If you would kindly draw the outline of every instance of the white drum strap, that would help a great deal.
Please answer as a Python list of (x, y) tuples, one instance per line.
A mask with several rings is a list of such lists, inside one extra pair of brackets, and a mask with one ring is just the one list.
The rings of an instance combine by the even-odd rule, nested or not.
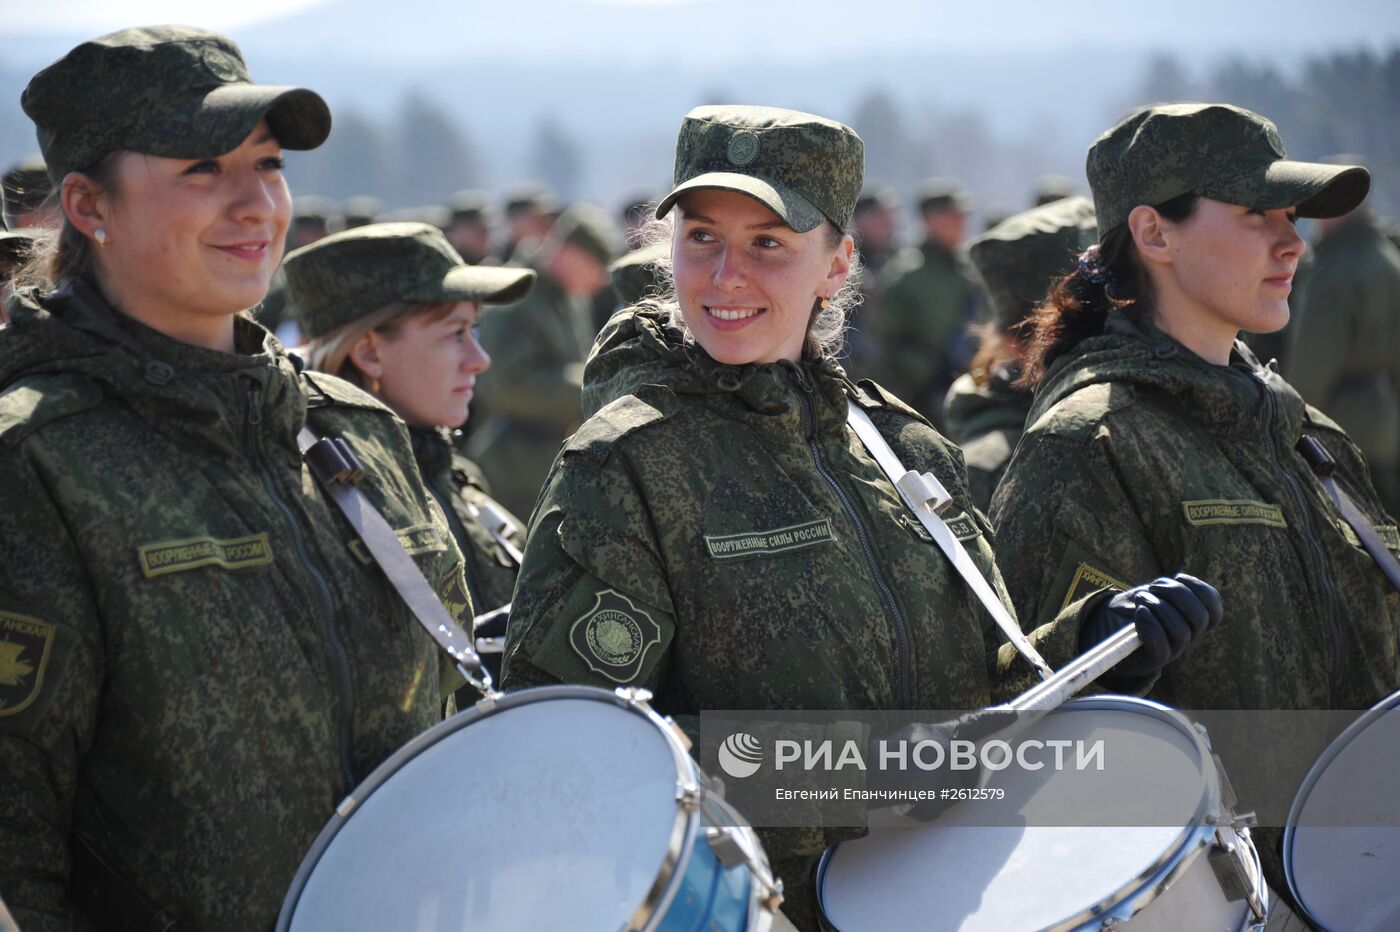
[(848, 398), (848, 423), (895, 487), (906, 505), (932, 537), (957, 571), (989, 612), (1005, 636), (1045, 680), (1054, 672), (1026, 636), (977, 567), (965, 549), (938, 514), (952, 502), (951, 496), (933, 474), (906, 470), (867, 414)]

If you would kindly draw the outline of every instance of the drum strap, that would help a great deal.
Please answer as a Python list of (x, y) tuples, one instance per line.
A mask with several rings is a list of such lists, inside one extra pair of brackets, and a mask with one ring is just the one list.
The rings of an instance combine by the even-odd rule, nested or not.
[(365, 470), (342, 438), (319, 438), (306, 426), (298, 434), (298, 445), (310, 469), (342, 512), (417, 621), (435, 642), (453, 661), (468, 683), (484, 695), (494, 693), (493, 683), (473, 645), (473, 640), (450, 614), (386, 520), (358, 487)]
[(1400, 562), (1378, 537), (1371, 523), (1346, 493), (1338, 485), (1333, 477), (1336, 462), (1320, 441), (1310, 435), (1303, 434), (1297, 445), (1297, 449), (1307, 462), (1336, 505), (1341, 515), (1352, 528), (1367, 551), (1395, 589), (1400, 592)]
[(952, 502), (952, 497), (933, 474), (906, 470), (867, 414), (848, 398), (848, 423), (895, 487), (906, 505), (933, 539), (987, 610), (1007, 638), (1045, 680), (1053, 676), (1053, 671), (1030, 641), (972, 560), (961, 543), (938, 514)]

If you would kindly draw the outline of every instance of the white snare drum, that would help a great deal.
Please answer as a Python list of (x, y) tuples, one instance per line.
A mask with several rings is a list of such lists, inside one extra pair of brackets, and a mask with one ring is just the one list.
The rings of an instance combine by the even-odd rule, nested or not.
[(766, 932), (780, 896), (756, 837), (710, 789), (674, 729), (645, 704), (645, 692), (557, 685), (487, 699), (422, 734), (387, 760), (341, 805), (304, 860), (281, 910), (278, 932), (467, 932), (536, 932), (541, 929)]
[(1288, 886), (1296, 902), (1316, 925), (1332, 932), (1393, 932), (1400, 927), (1400, 693), (1394, 693), (1361, 717), (1332, 742), (1310, 771), (1295, 798), (1283, 836), (1283, 863)]
[[(1165, 705), (1117, 695), (1074, 699), (1034, 724), (1019, 738), (1104, 740), (1112, 765), (1097, 773), (1009, 768), (990, 775), (986, 787), (1006, 789), (1007, 800), (1027, 801), (1018, 807), (1020, 825), (993, 825), (977, 817), (977, 801), (957, 804), (931, 823), (872, 829), (867, 837), (835, 846), (825, 855), (817, 878), (825, 928), (837, 932), (912, 929), (1018, 932), (1025, 930), (1115, 929), (1230, 932), (1263, 927), (1269, 897), (1247, 828), (1235, 826), (1215, 762), (1201, 731)], [(1097, 801), (1141, 785), (1154, 794), (1152, 827), (1059, 825), (1068, 813), (1090, 812)], [(1172, 824), (1163, 824), (1163, 812), (1173, 813)]]

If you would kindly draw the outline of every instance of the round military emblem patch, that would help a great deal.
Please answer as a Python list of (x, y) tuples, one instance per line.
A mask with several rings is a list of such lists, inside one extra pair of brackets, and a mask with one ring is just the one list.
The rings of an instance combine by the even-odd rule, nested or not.
[(600, 611), (591, 618), (585, 632), (585, 637), (592, 653), (602, 662), (611, 666), (625, 666), (637, 658), (642, 646), (642, 633), (637, 622), (627, 615), (617, 611)]
[(227, 53), (220, 49), (213, 47), (206, 47), (201, 54), (201, 60), (206, 70), (221, 83), (246, 82), (247, 78), (242, 73)]
[(730, 162), (737, 167), (745, 167), (754, 161), (758, 154), (760, 146), (760, 140), (757, 134), (749, 131), (741, 131), (734, 134), (730, 139), (727, 150), (727, 155)]
[(591, 670), (616, 683), (630, 683), (641, 673), (649, 648), (661, 642), (661, 628), (651, 616), (625, 596), (612, 589), (595, 593), (593, 607), (576, 620), (570, 629), (570, 644)]

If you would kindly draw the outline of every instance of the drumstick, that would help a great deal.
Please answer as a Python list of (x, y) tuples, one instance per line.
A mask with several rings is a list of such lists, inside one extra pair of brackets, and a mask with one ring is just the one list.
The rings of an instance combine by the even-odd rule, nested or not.
[(1045, 711), (1059, 706), (1091, 684), (1138, 649), (1142, 644), (1134, 624), (1129, 624), (1077, 657), (1050, 677), (1000, 707), (1018, 712)]

